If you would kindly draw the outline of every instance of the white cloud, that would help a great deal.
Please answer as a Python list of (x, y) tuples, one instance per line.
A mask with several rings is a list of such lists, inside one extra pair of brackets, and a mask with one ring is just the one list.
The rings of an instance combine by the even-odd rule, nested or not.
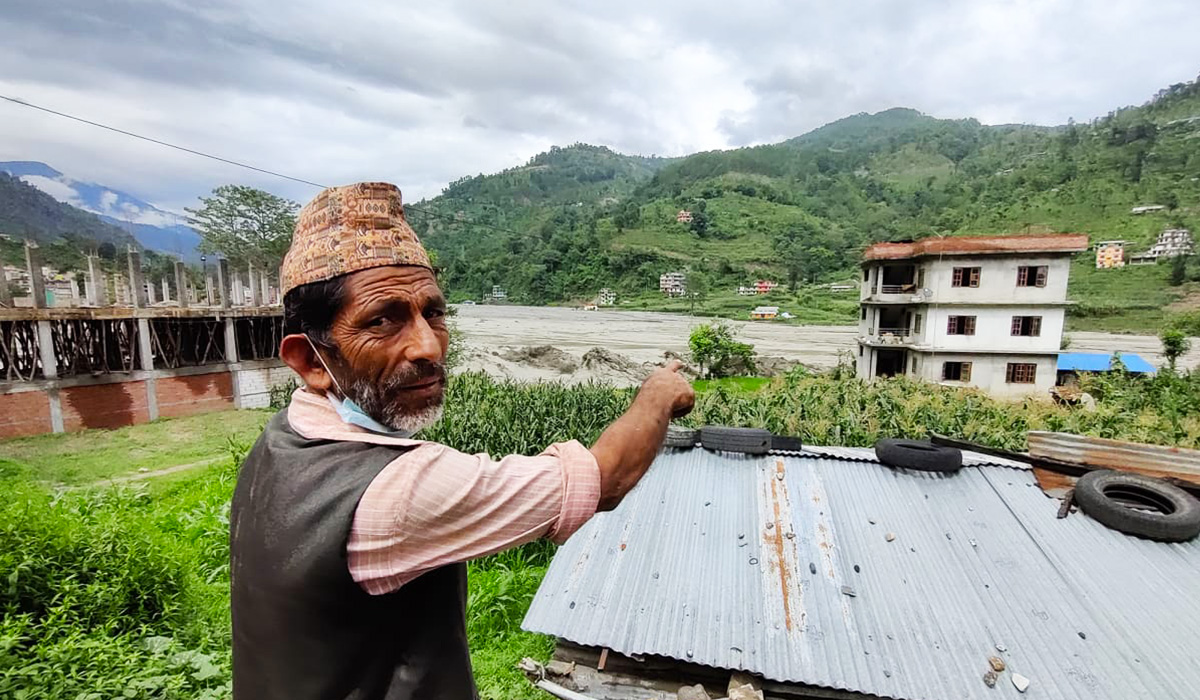
[(26, 175), (19, 178), (23, 181), (52, 196), (59, 201), (76, 206), (82, 205), (77, 192), (67, 183), (55, 178), (36, 175)]
[[(0, 93), (326, 185), (379, 178), (400, 183), (408, 200), (431, 196), (456, 177), (514, 166), (552, 145), (583, 141), (644, 154), (674, 155), (788, 138), (851, 113), (905, 105), (942, 117), (975, 117), (986, 123), (1085, 120), (1126, 104), (1142, 102), (1162, 86), (1194, 77), (1200, 64), (1200, 43), (1193, 41), (1200, 8), (1194, 1), (983, 0), (971, 2), (863, 0), (853, 3), (758, 1), (733, 5), (712, 0), (648, 2), (403, 3), (390, 0), (301, 0), (285, 5), (264, 0), (217, 0), (199, 8), (182, 1), (117, 3), (66, 0), (11, 9), (0, 27)], [(42, 160), (75, 177), (129, 192), (170, 211), (196, 205), (195, 197), (229, 181), (250, 184), (304, 202), (316, 189), (172, 150), (0, 102), (0, 159)]]

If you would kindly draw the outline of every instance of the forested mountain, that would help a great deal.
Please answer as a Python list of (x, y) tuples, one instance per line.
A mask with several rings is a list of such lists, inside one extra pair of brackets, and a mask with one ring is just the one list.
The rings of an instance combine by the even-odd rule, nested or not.
[(200, 239), (198, 234), (179, 217), (127, 193), (98, 184), (74, 179), (42, 162), (32, 161), (0, 162), (0, 171), (21, 179), (62, 202), (96, 215), (103, 221), (127, 232), (146, 248), (172, 254), (190, 262), (196, 262), (199, 256), (196, 247)]
[(114, 225), (105, 222), (95, 215), (56, 200), (52, 196), (25, 182), (4, 172), (0, 172), (0, 232), (14, 239), (28, 239), (45, 244), (66, 240), (79, 242), (83, 246), (94, 247), (106, 243), (123, 248), (127, 245), (137, 243), (130, 234)]
[[(624, 156), (600, 147), (577, 145), (540, 154), (522, 168), (453, 182), (441, 196), (418, 204), (410, 217), (438, 257), (453, 296), (477, 298), (494, 284), (504, 285), (513, 299), (533, 303), (591, 297), (604, 285), (629, 296), (657, 288), (658, 274), (678, 268), (702, 273), (715, 284), (735, 286), (761, 275), (820, 282), (852, 276), (861, 247), (872, 242), (944, 234), (1001, 233), (1040, 230), (1087, 232), (1093, 240), (1126, 239), (1134, 253), (1145, 248), (1167, 226), (1197, 227), (1200, 215), (1200, 84), (1190, 81), (1162, 90), (1144, 105), (1119, 109), (1090, 122), (1050, 127), (1014, 125), (985, 126), (973, 119), (942, 121), (906, 108), (851, 116), (779, 144), (703, 153), (672, 160)], [(1163, 204), (1163, 212), (1134, 217), (1129, 209), (1140, 204)], [(692, 211), (692, 223), (676, 222), (679, 210)]]

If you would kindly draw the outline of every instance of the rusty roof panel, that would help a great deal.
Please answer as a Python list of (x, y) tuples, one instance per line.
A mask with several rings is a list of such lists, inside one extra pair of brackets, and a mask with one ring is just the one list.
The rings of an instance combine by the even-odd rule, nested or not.
[[(1032, 680), (1030, 694), (1067, 699), (1200, 698), (1200, 605), (1193, 589), (1200, 576), (1200, 543), (1164, 544), (1122, 535), (1079, 513), (1057, 520), (1058, 502), (1043, 495), (1030, 470), (969, 466), (950, 476), (886, 469), (872, 462), (813, 455), (736, 455), (695, 450), (664, 452), (617, 510), (597, 515), (559, 550), (525, 618), (524, 628), (631, 655), (652, 654), (723, 669), (742, 669), (774, 680), (912, 700), (1021, 698), (1006, 676), (1016, 671)], [(989, 656), (1001, 656), (1009, 666), (995, 689), (982, 683)]]
[(1084, 234), (1046, 234), (1042, 235), (975, 236), (932, 237), (906, 243), (878, 243), (867, 247), (863, 254), (864, 261), (888, 260), (900, 260), (935, 255), (944, 255), (1070, 253), (1081, 252), (1089, 249), (1088, 236)]
[(1162, 478), (1175, 478), (1200, 485), (1200, 451), (1174, 447), (1166, 447), (1054, 432), (1030, 431), (1028, 435), (1029, 455), (1073, 464), (1135, 472)]

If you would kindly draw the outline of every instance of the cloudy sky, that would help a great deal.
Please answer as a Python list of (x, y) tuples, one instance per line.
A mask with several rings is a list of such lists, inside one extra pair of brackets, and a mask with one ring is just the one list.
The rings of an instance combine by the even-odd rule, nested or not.
[[(399, 2), (395, 0), (126, 0), (7, 0), (0, 4), (0, 94), (328, 185), (377, 178), (399, 183), (410, 201), (437, 194), (450, 179), (515, 166), (552, 145), (586, 141), (630, 153), (669, 155), (781, 140), (850, 114), (907, 105), (938, 117), (1049, 124), (1091, 119), (1121, 105), (1142, 103), (1159, 88), (1200, 74), (1200, 4), (1194, 0), (861, 0), (798, 2), (677, 0), (626, 2)], [(223, 182), (247, 183), (305, 202), (316, 189), (223, 165), (0, 101), (0, 160), (41, 160), (79, 180), (99, 182), (176, 210)]]

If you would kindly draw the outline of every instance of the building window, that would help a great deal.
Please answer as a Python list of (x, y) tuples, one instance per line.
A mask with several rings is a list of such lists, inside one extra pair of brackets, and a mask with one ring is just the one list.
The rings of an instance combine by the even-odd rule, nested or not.
[(920, 268), (918, 271), (917, 284), (917, 291), (919, 292), (925, 288), (926, 272), (924, 268)]
[(1033, 363), (1008, 363), (1006, 373), (1006, 383), (1016, 383), (1031, 384), (1036, 382), (1036, 375), (1037, 365)]
[(1021, 266), (1018, 268), (1017, 287), (1045, 287), (1047, 283), (1048, 273), (1048, 266)]
[(953, 269), (952, 287), (970, 287), (975, 288), (979, 287), (981, 272), (981, 267), (957, 267)]
[(1034, 316), (1015, 316), (1012, 318), (1011, 333), (1012, 336), (1030, 336), (1035, 337), (1040, 336), (1041, 324), (1042, 318)]
[(861, 308), (861, 320), (866, 320), (867, 316), (867, 311), (865, 306)]
[(914, 319), (913, 334), (920, 334), (922, 329), (922, 322), (923, 314), (917, 314)]
[(917, 358), (914, 356), (911, 361), (911, 374), (916, 374), (918, 369), (917, 362)]
[(864, 346), (860, 345), (859, 349), (860, 353), (859, 351), (860, 358), (864, 356)]
[(975, 333), (976, 317), (972, 316), (949, 316), (948, 323), (947, 335), (966, 335), (973, 336)]
[(870, 270), (869, 268), (865, 268), (863, 272), (863, 281), (865, 282), (869, 282), (870, 278)]
[(971, 373), (972, 363), (968, 362), (945, 362), (943, 365), (942, 379), (945, 381), (957, 381), (966, 382), (970, 381)]

